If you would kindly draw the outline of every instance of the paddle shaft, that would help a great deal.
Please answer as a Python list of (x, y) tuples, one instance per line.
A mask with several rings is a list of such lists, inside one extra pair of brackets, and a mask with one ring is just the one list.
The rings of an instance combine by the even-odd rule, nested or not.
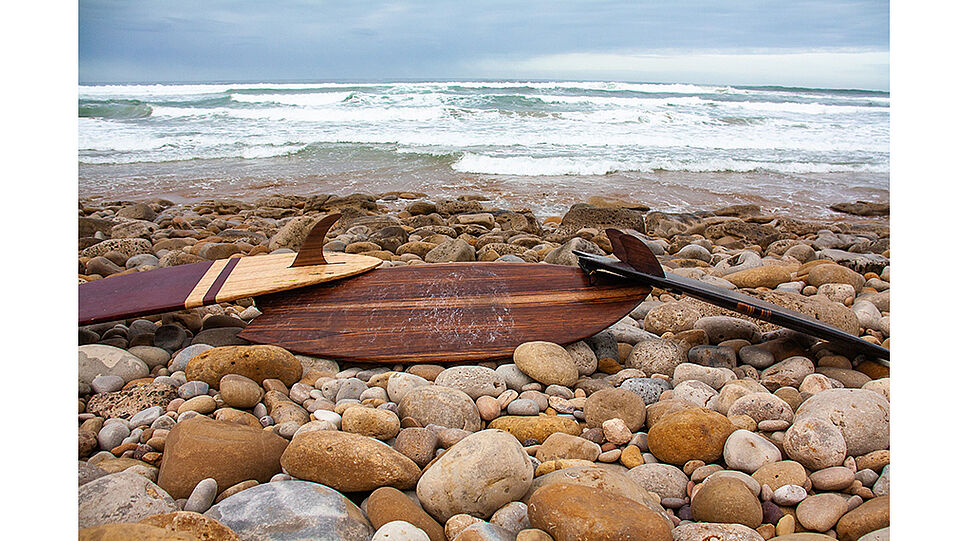
[(729, 310), (826, 340), (852, 352), (878, 359), (889, 360), (889, 350), (805, 315), (753, 297), (707, 284), (699, 281), (675, 275), (657, 276), (637, 271), (627, 264), (608, 258), (576, 251), (582, 269), (594, 276), (598, 272), (606, 272), (613, 275), (673, 292), (681, 293)]

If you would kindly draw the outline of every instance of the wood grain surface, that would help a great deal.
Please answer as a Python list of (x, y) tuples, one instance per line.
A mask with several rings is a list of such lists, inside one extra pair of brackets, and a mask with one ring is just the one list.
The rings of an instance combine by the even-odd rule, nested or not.
[(318, 284), (365, 272), (379, 265), (381, 260), (367, 256), (334, 252), (326, 254), (327, 265), (290, 267), (296, 257), (294, 253), (223, 259), (211, 262), (203, 262), (115, 276), (80, 284), (78, 292), (79, 306), (78, 323), (84, 325), (194, 307)]
[(625, 316), (645, 298), (651, 288), (638, 285), (592, 285), (579, 268), (541, 264), (503, 263), (450, 263), (383, 268), (335, 283), (304, 288), (256, 298), (257, 307), (264, 312), (238, 335), (252, 342), (280, 345), (296, 353), (379, 363), (467, 361), (509, 357), (520, 343), (538, 340), (566, 344), (591, 336)]

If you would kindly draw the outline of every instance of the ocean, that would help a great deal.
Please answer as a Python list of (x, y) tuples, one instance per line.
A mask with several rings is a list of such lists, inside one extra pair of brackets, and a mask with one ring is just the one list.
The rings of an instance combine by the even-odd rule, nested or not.
[(531, 207), (538, 215), (562, 214), (572, 205), (595, 195), (614, 197), (673, 212), (743, 203), (757, 203), (769, 211), (819, 218), (837, 216), (827, 206), (841, 201), (889, 201), (889, 94), (881, 91), (605, 82), (551, 82), (481, 81), (477, 82), (402, 82), (372, 83), (84, 85), (78, 87), (78, 196), (110, 200), (161, 197), (182, 203), (217, 197), (251, 199), (275, 193), (320, 194), (423, 192), (434, 198), (470, 194), (484, 195), (505, 208)]

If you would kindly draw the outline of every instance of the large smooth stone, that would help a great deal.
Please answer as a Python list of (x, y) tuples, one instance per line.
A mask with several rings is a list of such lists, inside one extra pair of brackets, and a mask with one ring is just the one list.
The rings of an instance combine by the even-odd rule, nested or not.
[(658, 463), (650, 463), (633, 467), (625, 474), (648, 491), (657, 493), (662, 498), (686, 498), (687, 486), (690, 480), (682, 470), (674, 466)]
[(586, 486), (571, 484), (555, 484), (540, 488), (533, 493), (528, 505), (528, 516), (530, 524), (549, 533), (556, 539), (614, 539), (650, 541), (673, 541), (671, 530), (664, 518), (644, 505), (623, 496), (605, 493)]
[(674, 341), (659, 338), (643, 340), (636, 344), (630, 352), (625, 363), (627, 368), (637, 368), (643, 371), (647, 377), (658, 373), (673, 377), (676, 366), (688, 361), (687, 352), (681, 345)]
[(280, 464), (292, 477), (324, 484), (342, 492), (370, 491), (383, 486), (391, 486), (402, 490), (413, 489), (421, 472), (414, 462), (389, 446), (373, 438), (356, 434), (330, 430), (319, 430), (296, 435), (280, 458)]
[(772, 443), (762, 436), (744, 429), (739, 429), (730, 434), (725, 443), (723, 451), (724, 461), (728, 468), (751, 474), (766, 464), (780, 461), (782, 457), (780, 450)]
[(809, 496), (798, 504), (796, 511), (796, 518), (806, 529), (821, 532), (831, 530), (848, 510), (848, 506), (844, 497), (835, 493), (822, 493)]
[(281, 347), (268, 345), (253, 345), (251, 346), (234, 346), (216, 347), (205, 351), (193, 357), (188, 361), (185, 371), (187, 380), (205, 381), (211, 388), (217, 388), (222, 377), (228, 374), (240, 374), (260, 384), (264, 379), (280, 379), (288, 388), (302, 378), (302, 365), (294, 355)]
[(118, 522), (136, 522), (146, 517), (157, 514), (178, 511), (178, 507), (170, 494), (145, 477), (131, 472), (123, 471), (104, 476), (89, 482), (80, 487), (78, 491), (78, 527), (83, 529)]
[(205, 515), (225, 524), (246, 541), (314, 541), (322, 539), (344, 541), (369, 541), (374, 531), (360, 509), (340, 493), (324, 485), (298, 480), (289, 480), (262, 484), (237, 493), (223, 500), (208, 510)]
[(534, 456), (541, 462), (560, 459), (581, 459), (595, 461), (599, 456), (601, 449), (597, 444), (587, 439), (564, 433), (554, 433), (544, 440)]
[(475, 365), (467, 366), (458, 366), (446, 369), (439, 374), (435, 380), (435, 384), (454, 388), (465, 392), (472, 400), (476, 400), (481, 396), (487, 396), (496, 397), (506, 390), (505, 380), (493, 370), (486, 367)]
[(578, 368), (574, 360), (567, 350), (555, 343), (538, 341), (522, 343), (515, 350), (513, 356), (514, 364), (524, 373), (533, 379), (546, 385), (556, 384), (571, 387), (578, 381)]
[[(608, 468), (603, 464), (578, 466), (554, 471), (536, 478), (532, 483), (528, 493), (520, 500), (527, 504), (534, 493), (544, 486), (566, 484), (584, 486), (602, 494), (619, 496), (631, 499), (636, 502), (661, 515), (666, 520), (664, 509), (646, 490), (629, 477), (621, 466)], [(669, 526), (672, 527), (672, 521), (668, 521)]]
[(97, 375), (115, 375), (121, 377), (126, 383), (136, 379), (147, 377), (149, 373), (149, 367), (143, 360), (123, 349), (112, 346), (99, 344), (90, 344), (78, 346), (78, 379), (89, 386)]
[(424, 509), (442, 523), (455, 514), (463, 513), (485, 519), (505, 504), (518, 500), (529, 490), (533, 477), (533, 464), (518, 439), (504, 431), (489, 429), (471, 434), (457, 443), (426, 468), (417, 484), (417, 495)]
[(625, 389), (616, 388), (599, 390), (593, 393), (587, 398), (584, 408), (587, 425), (591, 427), (601, 427), (603, 422), (615, 418), (622, 419), (628, 428), (632, 431), (640, 430), (646, 419), (646, 404), (636, 393)]
[(663, 417), (650, 428), (646, 438), (650, 452), (661, 461), (671, 464), (680, 465), (694, 459), (709, 463), (716, 461), (722, 456), (723, 448), (727, 438), (736, 428), (726, 417), (716, 412), (703, 408), (692, 408), (687, 410), (669, 414)]
[(703, 483), (702, 488), (694, 493), (691, 502), (691, 508), (694, 518), (699, 522), (733, 523), (742, 524), (751, 528), (759, 527), (763, 519), (763, 513), (760, 501), (753, 495), (745, 483), (741, 480), (729, 477), (719, 477)]
[(847, 446), (842, 431), (828, 419), (800, 415), (792, 425), (785, 433), (783, 444), (784, 450), (789, 457), (812, 470), (818, 470), (841, 465), (847, 456)]
[(814, 395), (799, 406), (795, 414), (795, 422), (806, 417), (814, 417), (828, 420), (840, 429), (845, 440), (847, 455), (852, 456), (862, 455), (873, 451), (887, 449), (889, 445), (889, 403), (881, 394), (863, 389), (829, 389)]
[(464, 392), (454, 388), (437, 385), (423, 385), (411, 389), (400, 401), (398, 405), (399, 418), (410, 417), (415, 419), (423, 426), (433, 424), (450, 428), (459, 428), (473, 432), (479, 430), (481, 426), (481, 419), (473, 400)]
[(279, 436), (271, 432), (233, 422), (212, 420), (202, 415), (177, 423), (167, 436), (159, 472), (158, 483), (175, 498), (187, 498), (200, 480), (211, 477), (217, 481), (220, 492), (237, 483), (252, 479), (264, 483), (281, 471), (279, 460), (288, 442)]

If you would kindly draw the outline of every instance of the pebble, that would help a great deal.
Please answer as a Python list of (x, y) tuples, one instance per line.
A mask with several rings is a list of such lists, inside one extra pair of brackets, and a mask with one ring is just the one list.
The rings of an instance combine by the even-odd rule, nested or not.
[(522, 398), (518, 398), (509, 403), (506, 409), (509, 415), (526, 416), (531, 416), (538, 415), (540, 410), (540, 406), (530, 399)]
[(212, 478), (207, 478), (200, 481), (193, 490), (184, 506), (183, 510), (198, 513), (203, 513), (209, 509), (213, 503), (217, 494), (218, 484), (216, 480)]
[(808, 496), (797, 505), (796, 514), (797, 520), (807, 529), (820, 532), (824, 532), (833, 528), (844, 514), (848, 512), (846, 500), (841, 495), (833, 493), (824, 493)]
[(99, 375), (90, 382), (91, 388), (94, 393), (106, 393), (120, 390), (124, 386), (125, 381), (121, 376), (115, 375)]
[(776, 504), (784, 506), (793, 506), (799, 503), (807, 497), (807, 492), (802, 486), (794, 485), (784, 485), (773, 491), (773, 500)]
[(574, 360), (567, 350), (561, 346), (550, 342), (535, 341), (523, 343), (516, 348), (513, 357), (514, 364), (525, 374), (537, 381), (547, 385), (556, 384), (566, 386), (574, 386), (578, 379), (578, 369)]

